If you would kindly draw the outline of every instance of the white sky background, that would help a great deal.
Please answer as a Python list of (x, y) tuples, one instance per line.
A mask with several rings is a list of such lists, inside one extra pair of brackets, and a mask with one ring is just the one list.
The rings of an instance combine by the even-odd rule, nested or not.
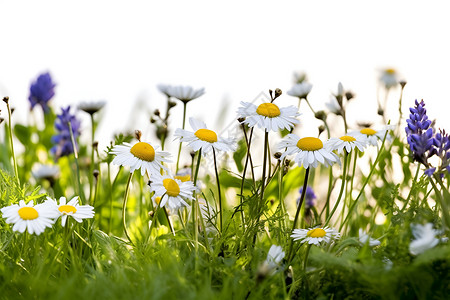
[[(53, 106), (59, 114), (59, 107), (86, 101), (108, 100), (98, 132), (98, 138), (104, 147), (112, 137), (113, 132), (138, 129), (144, 130), (144, 136), (151, 136), (148, 120), (153, 109), (158, 108), (165, 112), (165, 97), (155, 88), (158, 83), (191, 85), (206, 88), (206, 94), (188, 105), (188, 114), (206, 121), (209, 127), (218, 131), (234, 119), (240, 101), (253, 101), (258, 94), (269, 89), (281, 88), (285, 93), (292, 85), (294, 72), (305, 71), (314, 87), (309, 98), (316, 110), (322, 109), (339, 82), (356, 94), (348, 113), (351, 127), (355, 120), (379, 122), (376, 112), (377, 82), (380, 68), (394, 67), (408, 83), (404, 95), (404, 115), (408, 115), (407, 107), (412, 106), (414, 99), (425, 99), (430, 118), (438, 118), (437, 124), (450, 130), (448, 114), (450, 107), (449, 83), (450, 55), (449, 31), (450, 27), (449, 7), (444, 1), (269, 1), (154, 1), (6, 1), (0, 0), (0, 96), (8, 95), (17, 112), (17, 119), (26, 122), (29, 106), (27, 99), (30, 82), (44, 71), (49, 71), (57, 84)], [(172, 114), (173, 127), (181, 127), (182, 105), (177, 105)], [(81, 112), (77, 113), (83, 118), (84, 138), (90, 140), (89, 119)], [(285, 94), (277, 102), (282, 106), (290, 104), (297, 105), (297, 100)], [(394, 114), (397, 110), (399, 89), (392, 92), (390, 105)], [(138, 117), (131, 111), (138, 100), (141, 106)], [(316, 128), (305, 128), (304, 134), (316, 134)], [(307, 118), (309, 112), (304, 104), (301, 110)], [(216, 123), (221, 114), (224, 123)]]

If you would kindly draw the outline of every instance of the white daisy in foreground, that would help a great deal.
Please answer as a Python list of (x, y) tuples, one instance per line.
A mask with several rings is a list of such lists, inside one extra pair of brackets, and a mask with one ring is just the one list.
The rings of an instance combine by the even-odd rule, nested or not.
[(102, 109), (106, 104), (106, 102), (104, 101), (98, 101), (94, 102), (94, 101), (92, 102), (83, 102), (78, 105), (78, 108), (83, 111), (91, 115), (92, 115)]
[(9, 224), (14, 223), (13, 230), (22, 233), (26, 230), (31, 234), (39, 235), (44, 231), (46, 227), (50, 227), (54, 224), (55, 220), (59, 215), (53, 208), (54, 207), (44, 204), (39, 204), (35, 205), (31, 200), (27, 205), (24, 200), (20, 200), (18, 204), (13, 204), (1, 209), (3, 216)]
[(340, 238), (340, 233), (334, 229), (327, 227), (324, 228), (318, 227), (314, 228), (304, 229), (294, 229), (291, 236), (295, 241), (299, 240), (303, 243), (313, 244), (318, 245), (322, 242), (330, 243), (332, 240)]
[(284, 129), (291, 130), (293, 126), (300, 122), (295, 118), (300, 115), (297, 108), (295, 106), (291, 106), (280, 108), (275, 103), (263, 103), (258, 106), (248, 102), (241, 102), (242, 107), (237, 108), (238, 118), (246, 118), (242, 123), (248, 124), (249, 127), (253, 127), (256, 125), (260, 128), (265, 129), (266, 132), (271, 131), (278, 131)]
[(368, 243), (370, 247), (374, 247), (380, 245), (380, 241), (376, 239), (371, 238), (370, 236), (365, 233), (362, 229), (359, 229), (359, 239), (360, 243), (364, 245), (367, 243)]
[(325, 105), (328, 109), (331, 112), (335, 114), (339, 114), (341, 110), (341, 107), (338, 102), (335, 96), (331, 95), (330, 98), (329, 102), (325, 103)]
[(386, 140), (390, 140), (390, 136), (387, 132), (390, 130), (392, 130), (396, 127), (392, 125), (388, 125), (390, 126), (387, 126), (383, 129), (377, 131), (371, 128), (367, 127), (362, 129), (358, 131), (355, 131), (351, 133), (354, 136), (362, 137), (363, 139), (365, 138), (368, 145), (376, 146), (378, 145), (378, 141), (383, 140), (385, 135), (386, 135)]
[(133, 145), (124, 142), (122, 145), (116, 145), (111, 151), (111, 153), (116, 155), (112, 162), (113, 164), (125, 166), (130, 166), (130, 173), (133, 173), (136, 169), (140, 169), (142, 177), (147, 172), (149, 177), (153, 174), (159, 174), (161, 168), (166, 169), (166, 168), (162, 163), (171, 161), (166, 158), (170, 156), (170, 152), (158, 151), (153, 146), (146, 142), (138, 142)]
[(424, 225), (418, 224), (411, 224), (412, 233), (415, 239), (409, 244), (409, 250), (412, 255), (417, 255), (422, 253), (429, 249), (433, 248), (438, 244), (440, 240), (435, 236), (441, 233), (437, 230), (433, 229), (433, 223), (428, 223)]
[(178, 209), (189, 205), (185, 200), (189, 199), (193, 199), (193, 192), (195, 188), (192, 182), (188, 181), (182, 182), (181, 180), (177, 179), (170, 175), (163, 175), (165, 176), (157, 177), (150, 185), (151, 189), (155, 192), (155, 196), (160, 198), (159, 205), (162, 207), (168, 204), (168, 207), (174, 211)]
[(367, 146), (367, 142), (366, 139), (360, 136), (349, 134), (342, 136), (338, 138), (330, 138), (326, 143), (326, 147), (331, 149), (332, 150), (337, 150), (338, 154), (341, 154), (345, 148), (346, 152), (349, 153), (356, 147), (359, 151), (363, 152), (365, 147)]
[(167, 87), (165, 92), (168, 96), (176, 98), (185, 103), (186, 103), (203, 95), (205, 92), (204, 88), (196, 89), (195, 89), (190, 86), (183, 86), (179, 85), (181, 86), (169, 86)]
[(83, 219), (93, 218), (95, 213), (93, 207), (89, 205), (79, 205), (78, 196), (74, 197), (68, 202), (65, 197), (60, 197), (58, 205), (56, 200), (48, 197), (45, 203), (50, 205), (54, 207), (54, 209), (58, 212), (61, 219), (61, 225), (64, 227), (66, 223), (69, 216), (79, 223), (81, 223)]
[(188, 145), (195, 151), (202, 150), (202, 154), (205, 155), (210, 152), (213, 148), (217, 151), (222, 151), (226, 152), (231, 151), (235, 151), (237, 146), (233, 139), (229, 139), (220, 137), (213, 131), (206, 128), (206, 124), (193, 118), (189, 118), (189, 122), (194, 132), (191, 132), (183, 129), (177, 128), (174, 134), (175, 137), (180, 139), (180, 142), (188, 142)]
[(306, 82), (302, 82), (302, 83), (295, 84), (288, 92), (287, 90), (287, 94), (294, 97), (302, 98), (306, 98), (307, 96), (310, 92), (312, 88), (312, 86), (311, 84)]
[(286, 151), (282, 154), (281, 159), (288, 155), (296, 155), (294, 159), (298, 166), (302, 166), (302, 164), (305, 169), (311, 167), (317, 168), (318, 164), (320, 163), (326, 166), (331, 165), (336, 162), (340, 164), (340, 160), (338, 156), (330, 150), (325, 147), (323, 143), (320, 139), (314, 137), (310, 137), (300, 138), (294, 134), (289, 134), (286, 138), (282, 140), (278, 146), (278, 149), (281, 150), (286, 149)]

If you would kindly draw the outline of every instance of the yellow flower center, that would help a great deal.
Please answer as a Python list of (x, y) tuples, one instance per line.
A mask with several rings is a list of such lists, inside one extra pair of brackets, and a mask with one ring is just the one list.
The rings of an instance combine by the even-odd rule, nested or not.
[(269, 118), (273, 118), (278, 116), (280, 115), (280, 111), (277, 105), (276, 105), (272, 103), (264, 103), (260, 105), (259, 105), (256, 111), (257, 113), (258, 114)]
[(58, 210), (62, 213), (66, 215), (70, 213), (76, 213), (77, 209), (74, 206), (70, 205), (63, 205), (59, 207)]
[(161, 197), (155, 197), (155, 202), (158, 206), (159, 205), (161, 201)]
[(155, 156), (155, 151), (153, 147), (149, 144), (144, 142), (137, 142), (130, 150), (131, 154), (140, 159), (146, 161), (151, 162), (154, 160)]
[(18, 212), (19, 216), (24, 220), (33, 220), (37, 218), (38, 218), (39, 215), (36, 209), (32, 207), (23, 207), (18, 210)]
[(310, 237), (316, 238), (320, 237), (324, 237), (326, 234), (325, 230), (324, 230), (321, 228), (317, 228), (310, 230), (307, 232), (307, 236)]
[(376, 134), (376, 131), (370, 128), (363, 128), (365, 129), (361, 129), (360, 132), (360, 133), (368, 135), (372, 135)]
[(352, 142), (356, 141), (356, 138), (355, 138), (351, 136), (343, 136), (339, 138), (342, 139), (340, 140), (347, 142)]
[(387, 69), (386, 68), (385, 72), (392, 75), (393, 73), (394, 75), (396, 71), (394, 70), (396, 69), (391, 68)]
[(200, 129), (195, 132), (195, 136), (201, 140), (204, 141), (211, 143), (217, 142), (217, 135), (214, 131), (206, 129)]
[(179, 176), (174, 176), (174, 178), (179, 180), (183, 182), (186, 182), (190, 180), (190, 176), (188, 173), (187, 175), (181, 176), (177, 175)]
[(314, 151), (319, 150), (323, 148), (323, 143), (320, 139), (313, 137), (304, 137), (306, 138), (301, 138), (297, 143), (297, 147), (302, 150), (305, 151)]
[(180, 188), (176, 181), (172, 179), (168, 178), (167, 178), (163, 180), (163, 186), (164, 186), (166, 190), (166, 194), (169, 196), (174, 197), (178, 196), (180, 192)]

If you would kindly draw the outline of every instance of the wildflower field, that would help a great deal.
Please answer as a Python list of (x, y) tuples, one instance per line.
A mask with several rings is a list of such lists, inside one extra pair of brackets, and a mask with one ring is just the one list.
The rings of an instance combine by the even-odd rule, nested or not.
[[(161, 96), (160, 106), (141, 128), (152, 128), (151, 135), (136, 128), (135, 132), (123, 132), (113, 137), (109, 146), (102, 148), (97, 141), (98, 116), (107, 102), (81, 103), (77, 106), (53, 107), (56, 83), (49, 72), (32, 79), (29, 92), (29, 118), (25, 125), (15, 120), (16, 99), (3, 96), (0, 130), (0, 299), (207, 299), (447, 299), (450, 292), (450, 247), (448, 240), (450, 225), (450, 140), (447, 131), (436, 127), (433, 116), (426, 115), (426, 99), (402, 99), (407, 82), (398, 80), (395, 70), (387, 69), (379, 77), (383, 92), (398, 101), (398, 113), (388, 114), (385, 100), (378, 103), (377, 118), (366, 124), (348, 123), (346, 107), (356, 96), (339, 83), (325, 110), (318, 110), (307, 97), (313, 87), (304, 76), (298, 76), (291, 90), (268, 89), (267, 96), (249, 103), (245, 98), (235, 109), (234, 131), (229, 133), (190, 116), (190, 101), (200, 101), (206, 90), (185, 86), (158, 85)], [(318, 126), (315, 136), (305, 135), (300, 126), (306, 115), (314, 116)], [(80, 114), (89, 115), (91, 131), (81, 131)], [(183, 106), (183, 116), (174, 116), (172, 107)], [(290, 98), (292, 105), (280, 106), (281, 98)], [(409, 104), (409, 114), (402, 113), (402, 101)]]

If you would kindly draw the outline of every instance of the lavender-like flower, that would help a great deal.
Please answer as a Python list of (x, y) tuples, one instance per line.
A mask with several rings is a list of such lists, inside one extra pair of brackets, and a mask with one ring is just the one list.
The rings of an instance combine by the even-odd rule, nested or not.
[(51, 138), (55, 146), (51, 150), (57, 159), (63, 156), (67, 156), (74, 152), (74, 150), (71, 139), (69, 126), (68, 122), (70, 121), (75, 142), (76, 147), (77, 146), (76, 142), (77, 138), (80, 134), (80, 127), (81, 123), (76, 117), (70, 113), (70, 105), (66, 109), (62, 108), (62, 112), (59, 116), (58, 114), (55, 122), (55, 126), (59, 133)]
[(445, 170), (450, 173), (450, 165), (449, 167), (450, 159), (450, 139), (449, 135), (444, 131), (446, 130), (440, 130), (440, 132), (435, 135), (433, 139), (433, 147), (430, 153), (437, 156), (441, 159), (441, 164), (439, 168), (438, 169), (439, 172)]
[(405, 129), (407, 137), (407, 141), (410, 146), (410, 150), (412, 151), (414, 160), (427, 165), (427, 161), (434, 153), (432, 150), (434, 144), (434, 140), (433, 136), (434, 130), (431, 126), (431, 122), (426, 114), (425, 104), (423, 100), (419, 103), (416, 99), (414, 108), (410, 108), (410, 118), (406, 120), (407, 122), (407, 126)]
[(53, 82), (49, 72), (39, 75), (38, 78), (30, 85), (30, 92), (29, 99), (31, 106), (31, 111), (36, 104), (40, 105), (45, 113), (49, 111), (48, 101), (55, 95), (54, 88), (57, 85)]
[[(305, 202), (305, 206), (306, 208), (310, 208), (314, 206), (315, 204), (314, 198), (315, 200), (317, 197), (315, 194), (313, 189), (309, 186), (308, 185), (306, 189)], [(301, 195), (303, 190), (303, 188), (302, 186), (299, 190), (299, 194)], [(297, 201), (297, 207), (299, 204), (300, 198), (298, 198)]]

